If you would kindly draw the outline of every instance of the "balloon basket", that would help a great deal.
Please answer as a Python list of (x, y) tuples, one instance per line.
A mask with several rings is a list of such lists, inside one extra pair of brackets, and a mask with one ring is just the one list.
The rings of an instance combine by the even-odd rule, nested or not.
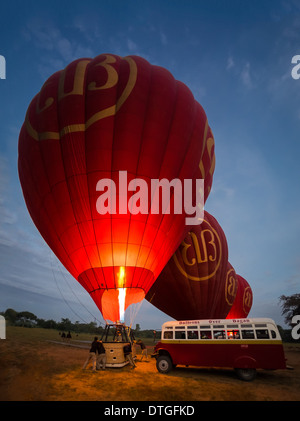
[[(130, 362), (125, 358), (123, 349), (125, 345), (129, 344), (133, 345), (135, 341), (133, 333), (131, 328), (122, 323), (117, 323), (115, 324), (107, 324), (102, 335), (101, 339), (103, 343), (104, 347), (106, 351), (106, 367), (113, 367), (120, 368), (126, 366)], [(134, 360), (136, 357), (136, 353), (135, 346), (132, 346), (132, 356)]]

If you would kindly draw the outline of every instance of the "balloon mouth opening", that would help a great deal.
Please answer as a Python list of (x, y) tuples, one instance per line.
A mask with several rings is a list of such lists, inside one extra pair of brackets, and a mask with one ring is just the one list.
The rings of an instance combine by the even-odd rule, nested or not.
[(101, 299), (101, 305), (103, 318), (112, 322), (125, 322), (125, 313), (127, 309), (130, 305), (138, 303), (142, 301), (145, 297), (145, 291), (140, 288), (119, 288), (117, 289), (110, 289), (104, 290)]
[[(88, 292), (101, 312), (103, 317), (106, 321), (110, 321), (114, 323), (120, 321), (124, 322), (126, 309), (133, 304), (137, 304), (141, 302), (152, 285), (154, 281), (154, 276), (152, 271), (141, 267), (123, 266), (112, 266), (110, 267), (102, 267), (90, 269), (81, 273), (78, 279), (80, 283)], [(132, 311), (137, 306), (132, 306)]]

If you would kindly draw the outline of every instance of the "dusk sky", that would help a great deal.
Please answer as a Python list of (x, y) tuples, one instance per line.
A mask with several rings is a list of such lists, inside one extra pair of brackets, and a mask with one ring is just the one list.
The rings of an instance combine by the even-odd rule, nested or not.
[[(212, 190), (204, 208), (219, 221), (227, 238), (230, 262), (238, 274), (245, 278), (252, 288), (254, 299), (250, 317), (270, 317), (284, 327), (278, 297), (300, 293), (300, 265), (299, 246), (300, 224), (300, 80), (292, 77), (293, 57), (300, 54), (300, 1), (190, 0), (65, 1), (12, 1), (1, 3), (0, 18), (0, 55), (6, 59), (5, 79), (0, 79), (0, 312), (12, 307), (18, 311), (29, 310), (40, 318), (57, 320), (68, 317), (73, 321), (103, 321), (101, 314), (88, 294), (63, 268), (44, 241), (29, 216), (22, 193), (17, 170), (18, 138), (28, 105), (48, 77), (77, 58), (86, 57), (92, 58), (102, 53), (110, 53), (122, 56), (140, 55), (153, 64), (167, 68), (175, 78), (185, 83), (205, 110), (215, 139), (216, 166)], [(141, 327), (157, 329), (170, 318), (145, 301), (140, 308), (134, 323), (140, 323)]]

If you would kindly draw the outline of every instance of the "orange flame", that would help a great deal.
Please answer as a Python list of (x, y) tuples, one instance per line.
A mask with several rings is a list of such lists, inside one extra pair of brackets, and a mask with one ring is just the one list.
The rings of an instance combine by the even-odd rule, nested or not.
[(120, 321), (124, 321), (125, 315), (125, 304), (126, 292), (126, 288), (124, 288), (125, 280), (125, 268), (122, 266), (121, 265), (118, 275), (118, 288), (119, 294), (118, 298), (119, 302), (119, 309)]

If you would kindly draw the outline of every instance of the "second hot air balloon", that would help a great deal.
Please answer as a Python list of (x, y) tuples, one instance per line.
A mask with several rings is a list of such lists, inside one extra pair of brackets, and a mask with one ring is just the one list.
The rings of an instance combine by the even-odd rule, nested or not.
[(177, 320), (205, 319), (214, 318), (225, 318), (233, 303), (236, 292), (235, 285), (232, 285), (232, 278), (228, 272), (228, 248), (225, 235), (220, 225), (214, 217), (205, 211), (203, 224), (191, 228), (189, 232), (147, 294), (146, 299), (157, 308)]

